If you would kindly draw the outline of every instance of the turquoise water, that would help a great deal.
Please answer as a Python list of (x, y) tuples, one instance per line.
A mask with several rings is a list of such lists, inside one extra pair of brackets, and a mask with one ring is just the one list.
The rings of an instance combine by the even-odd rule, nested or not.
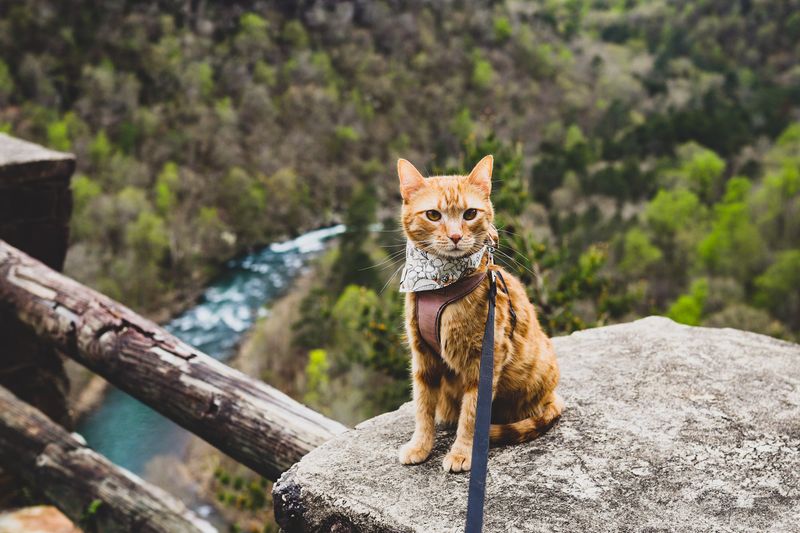
[[(345, 228), (341, 225), (310, 232), (290, 241), (272, 244), (260, 251), (230, 262), (225, 272), (208, 287), (199, 303), (167, 324), (165, 328), (181, 339), (217, 359), (224, 360), (231, 356), (235, 347), (243, 335), (264, 311), (264, 306), (282, 294), (310, 259), (323, 250), (325, 241), (341, 233)], [(189, 433), (145, 405), (123, 392), (112, 387), (100, 407), (84, 418), (77, 430), (87, 441), (89, 446), (119, 465), (141, 476), (151, 458), (162, 455), (182, 455), (189, 438)]]

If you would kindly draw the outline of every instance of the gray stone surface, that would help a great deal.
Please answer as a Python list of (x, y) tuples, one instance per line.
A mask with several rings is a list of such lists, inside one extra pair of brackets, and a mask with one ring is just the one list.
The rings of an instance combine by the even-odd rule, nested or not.
[[(567, 406), (561, 421), (541, 439), (522, 445), (490, 450), (485, 532), (526, 531), (800, 531), (800, 345), (736, 330), (686, 327), (656, 316), (635, 322), (584, 331), (554, 340), (562, 371), (561, 391)], [(318, 448), (285, 473), (275, 488), (276, 515), (286, 531), (463, 532), (468, 476), (443, 472), (440, 465), (453, 434), (440, 432), (432, 458), (420, 466), (401, 466), (397, 459), (397, 448), (411, 436), (413, 423), (409, 405), (376, 418)]]
[(47, 179), (56, 174), (71, 174), (74, 168), (75, 160), (74, 156), (70, 154), (54, 151), (35, 144), (0, 133), (0, 181), (6, 182), (13, 181), (26, 181), (40, 179)]

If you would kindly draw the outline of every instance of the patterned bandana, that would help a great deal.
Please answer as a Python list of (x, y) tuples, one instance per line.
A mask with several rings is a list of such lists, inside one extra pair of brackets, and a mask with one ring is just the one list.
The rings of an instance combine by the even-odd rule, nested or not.
[(406, 248), (406, 262), (402, 274), (399, 292), (416, 292), (433, 290), (445, 287), (473, 273), (480, 264), (486, 252), (488, 246), (483, 246), (480, 250), (470, 255), (457, 258), (440, 257), (417, 248), (409, 241)]

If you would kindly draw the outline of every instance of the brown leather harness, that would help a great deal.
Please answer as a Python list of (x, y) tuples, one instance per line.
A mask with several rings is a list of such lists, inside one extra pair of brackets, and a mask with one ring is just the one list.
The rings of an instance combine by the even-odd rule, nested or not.
[[(418, 292), (416, 302), (416, 315), (419, 334), (427, 345), (437, 354), (441, 355), (441, 340), (440, 333), (442, 313), (448, 305), (463, 298), (475, 290), (486, 278), (488, 272), (484, 271), (462, 279), (452, 284), (440, 289)], [(509, 299), (509, 307), (512, 324), (511, 333), (512, 337), (516, 322), (516, 315)], [(501, 273), (496, 271), (502, 283), (504, 292), (508, 295), (508, 289)]]

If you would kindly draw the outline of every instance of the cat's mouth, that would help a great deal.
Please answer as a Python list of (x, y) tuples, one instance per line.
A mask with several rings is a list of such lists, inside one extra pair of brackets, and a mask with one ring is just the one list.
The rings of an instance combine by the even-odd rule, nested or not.
[(467, 245), (462, 242), (457, 244), (450, 243), (442, 246), (434, 246), (429, 250), (436, 255), (453, 259), (455, 259), (471, 255), (479, 250), (474, 243)]

